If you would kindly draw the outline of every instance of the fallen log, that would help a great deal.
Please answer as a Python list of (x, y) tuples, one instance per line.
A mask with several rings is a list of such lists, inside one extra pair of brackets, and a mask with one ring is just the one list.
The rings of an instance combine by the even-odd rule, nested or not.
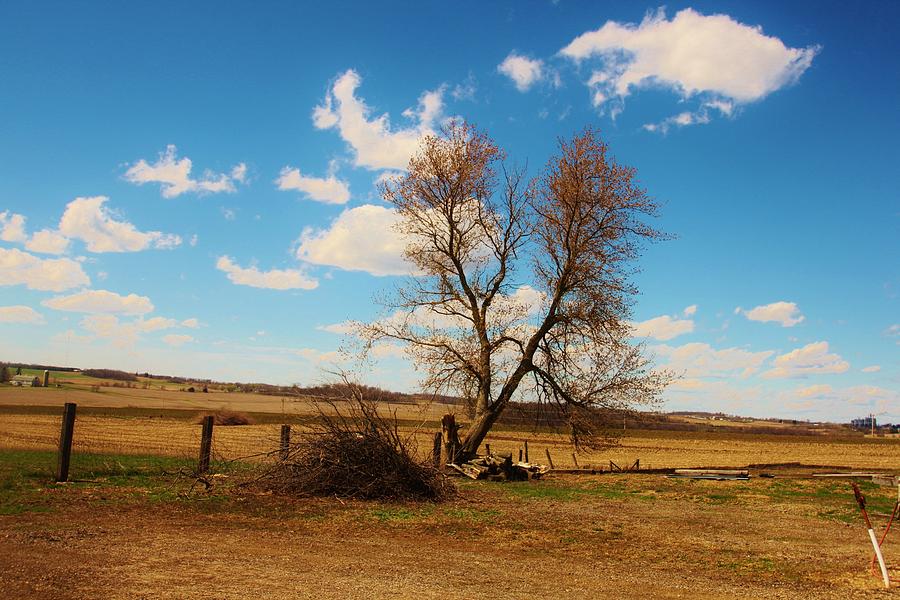
[(667, 478), (680, 479), (704, 480), (723, 481), (734, 480), (745, 481), (750, 479), (750, 475), (734, 475), (712, 474), (674, 474), (665, 475)]
[(866, 472), (846, 472), (844, 473), (816, 473), (812, 474), (812, 477), (829, 478), (872, 478), (879, 475), (878, 473)]
[(482, 475), (482, 471), (472, 465), (467, 464), (459, 465), (452, 463), (448, 463), (448, 467), (469, 478), (475, 480), (479, 479)]
[(678, 475), (710, 475), (733, 476), (749, 476), (749, 471), (745, 469), (675, 469), (674, 473)]

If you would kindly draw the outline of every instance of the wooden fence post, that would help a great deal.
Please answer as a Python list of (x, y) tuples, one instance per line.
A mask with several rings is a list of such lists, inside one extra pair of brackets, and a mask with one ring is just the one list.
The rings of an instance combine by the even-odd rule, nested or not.
[(443, 437), (441, 432), (436, 432), (434, 436), (433, 445), (433, 450), (432, 457), (434, 468), (440, 470), (443, 466), (441, 463), (441, 457), (443, 442)]
[(545, 448), (546, 455), (550, 468), (553, 469), (554, 467), (550, 452), (548, 448)]
[(459, 427), (456, 425), (455, 416), (451, 414), (446, 414), (441, 418), (444, 450), (445, 455), (442, 461), (442, 465), (456, 462), (456, 455), (460, 445), (460, 441), (458, 435), (458, 431)]
[(68, 478), (76, 412), (76, 403), (65, 403), (59, 443), (58, 460), (55, 482), (66, 482)]
[(523, 462), (523, 452), (522, 448), (519, 448), (518, 455), (518, 462)]
[(286, 424), (281, 425), (280, 440), (280, 457), (282, 461), (287, 460), (290, 452), (290, 448), (291, 426)]
[(202, 474), (209, 470), (213, 433), (214, 417), (211, 415), (203, 418), (202, 427), (200, 453), (198, 469), (198, 473)]
[(524, 442), (524, 460), (526, 463), (529, 462), (529, 453), (528, 442), (526, 439)]

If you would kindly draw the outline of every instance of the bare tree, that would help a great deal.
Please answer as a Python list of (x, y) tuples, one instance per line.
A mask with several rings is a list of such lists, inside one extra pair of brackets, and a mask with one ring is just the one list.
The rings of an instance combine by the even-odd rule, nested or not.
[(635, 181), (635, 170), (615, 162), (595, 131), (588, 129), (570, 141), (561, 141), (556, 155), (536, 180), (526, 181), (522, 171), (503, 168), (504, 153), (486, 134), (463, 122), (451, 122), (439, 136), (426, 137), (405, 174), (383, 185), (382, 193), (400, 214), (399, 233), (406, 238), (406, 256), (418, 272), (385, 303), (390, 313), (365, 328), (370, 343), (386, 340), (404, 342), (432, 391), (451, 390), (466, 399), (473, 420), (462, 441), (459, 458), (473, 457), (487, 433), (510, 402), (522, 396), (553, 405), (568, 419), (574, 443), (591, 445), (597, 438), (600, 409), (621, 409), (657, 401), (667, 375), (654, 372), (630, 337), (630, 307), (636, 290), (630, 280), (642, 243), (663, 237), (644, 220), (656, 214), (657, 205)]

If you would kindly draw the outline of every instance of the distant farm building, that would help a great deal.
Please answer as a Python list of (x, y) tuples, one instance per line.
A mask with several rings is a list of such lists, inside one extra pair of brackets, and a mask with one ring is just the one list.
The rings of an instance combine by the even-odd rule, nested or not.
[(15, 386), (34, 387), (40, 387), (40, 381), (38, 377), (27, 375), (14, 375), (10, 381), (11, 384)]
[(871, 415), (863, 418), (851, 419), (851, 427), (855, 429), (863, 430), (867, 430), (876, 428), (877, 424), (876, 420), (874, 416)]

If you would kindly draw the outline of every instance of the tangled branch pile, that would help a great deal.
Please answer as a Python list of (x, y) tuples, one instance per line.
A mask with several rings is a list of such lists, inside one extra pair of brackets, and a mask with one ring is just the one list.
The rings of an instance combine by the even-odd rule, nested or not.
[(292, 445), (276, 466), (263, 479), (266, 487), (280, 493), (307, 496), (332, 496), (361, 499), (396, 499), (441, 500), (453, 493), (453, 486), (441, 472), (428, 463), (416, 460), (413, 437), (404, 438), (399, 432), (396, 415), (385, 416), (379, 413), (375, 402), (363, 397), (359, 389), (354, 389), (345, 409), (331, 401), (319, 406), (320, 420), (310, 431), (304, 433), (300, 441)]

